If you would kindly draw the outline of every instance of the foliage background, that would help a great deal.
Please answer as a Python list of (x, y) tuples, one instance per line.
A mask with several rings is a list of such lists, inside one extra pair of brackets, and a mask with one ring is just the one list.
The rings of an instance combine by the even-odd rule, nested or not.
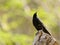
[(0, 45), (32, 45), (33, 41), (36, 31), (36, 30), (33, 25), (32, 22), (32, 18), (34, 13), (37, 12), (38, 16), (42, 21), (48, 30), (50, 33), (51, 31), (52, 36), (56, 38), (59, 43), (60, 41), (60, 0), (0, 0)]

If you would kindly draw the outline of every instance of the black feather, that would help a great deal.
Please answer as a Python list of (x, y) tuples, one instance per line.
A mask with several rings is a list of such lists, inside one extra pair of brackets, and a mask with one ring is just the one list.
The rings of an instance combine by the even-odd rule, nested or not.
[(38, 31), (40, 30), (44, 30), (42, 31), (48, 34), (51, 35), (44, 26), (42, 22), (37, 18), (37, 11), (33, 16), (33, 24)]

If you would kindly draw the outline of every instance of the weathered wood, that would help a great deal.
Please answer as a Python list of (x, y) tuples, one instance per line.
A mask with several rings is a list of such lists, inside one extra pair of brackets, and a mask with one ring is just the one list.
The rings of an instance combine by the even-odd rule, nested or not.
[(57, 41), (51, 36), (50, 35), (45, 33), (41, 30), (39, 31), (38, 31), (36, 35), (34, 40), (33, 45), (58, 45)]

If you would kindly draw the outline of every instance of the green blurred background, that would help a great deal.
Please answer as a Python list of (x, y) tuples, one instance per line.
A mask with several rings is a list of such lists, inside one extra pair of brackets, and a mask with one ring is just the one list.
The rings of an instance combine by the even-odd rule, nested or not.
[(56, 39), (59, 43), (60, 39), (60, 0), (0, 0), (0, 45), (32, 45), (35, 34), (37, 32), (32, 23), (32, 18), (34, 13), (37, 12), (37, 14), (41, 21), (42, 19), (42, 23), (43, 22), (45, 26), (52, 35), (55, 39), (56, 37)]

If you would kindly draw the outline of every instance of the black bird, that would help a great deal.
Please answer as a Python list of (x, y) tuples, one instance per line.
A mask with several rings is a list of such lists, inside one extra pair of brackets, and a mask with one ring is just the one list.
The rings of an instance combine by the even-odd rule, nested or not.
[(37, 13), (38, 12), (34, 13), (33, 18), (33, 24), (38, 31), (40, 30), (44, 30), (42, 31), (48, 34), (51, 35), (44, 26), (42, 22), (37, 18)]

